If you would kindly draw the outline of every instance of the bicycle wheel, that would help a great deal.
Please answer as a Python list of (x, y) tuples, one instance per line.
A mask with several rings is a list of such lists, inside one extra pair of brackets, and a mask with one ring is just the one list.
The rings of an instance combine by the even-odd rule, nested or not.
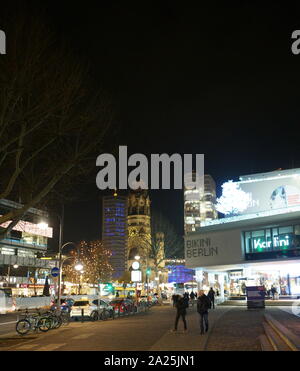
[(70, 314), (68, 313), (63, 313), (61, 314), (62, 324), (64, 325), (68, 325), (70, 321)]
[(109, 318), (109, 314), (107, 310), (105, 308), (101, 313), (100, 317), (102, 321), (103, 320), (104, 321), (108, 319)]
[(54, 320), (54, 324), (53, 328), (56, 329), (58, 329), (62, 324), (62, 320), (61, 316), (55, 315), (57, 316), (52, 317)]
[(31, 325), (29, 321), (25, 319), (22, 319), (18, 321), (16, 325), (16, 330), (19, 335), (23, 335), (27, 334), (30, 330), (31, 329)]
[(46, 316), (44, 316), (44, 318), (48, 318), (48, 319), (50, 323), (50, 329), (55, 329), (56, 327), (56, 317), (51, 314), (52, 315)]
[(110, 310), (109, 314), (111, 319), (115, 319), (115, 311), (114, 310)]
[(40, 331), (45, 332), (49, 331), (53, 325), (52, 322), (53, 320), (51, 318), (47, 317), (42, 317), (38, 320), (37, 327)]
[(90, 316), (90, 319), (93, 321), (97, 321), (99, 318), (98, 312), (97, 311), (93, 311)]

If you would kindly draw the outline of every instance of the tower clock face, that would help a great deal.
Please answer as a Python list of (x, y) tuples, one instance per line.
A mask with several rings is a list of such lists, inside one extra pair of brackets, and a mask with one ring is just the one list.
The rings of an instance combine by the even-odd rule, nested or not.
[(132, 264), (132, 268), (136, 270), (139, 269), (140, 265), (140, 263), (136, 261), (135, 260)]

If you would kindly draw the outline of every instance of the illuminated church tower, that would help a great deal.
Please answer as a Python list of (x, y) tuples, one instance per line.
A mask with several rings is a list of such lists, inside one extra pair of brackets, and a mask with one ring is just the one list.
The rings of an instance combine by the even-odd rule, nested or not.
[(128, 250), (127, 269), (131, 271), (131, 266), (136, 256), (140, 257), (141, 268), (144, 282), (146, 281), (146, 269), (150, 268), (151, 272), (149, 276), (150, 281), (154, 279), (160, 269), (164, 268), (164, 233), (155, 230), (151, 230), (151, 212), (150, 208), (151, 202), (147, 190), (138, 189), (138, 190), (130, 192), (128, 196), (128, 215), (127, 219), (128, 233)]
[(147, 191), (139, 189), (138, 190), (130, 192), (128, 199), (128, 215), (127, 219), (128, 231), (128, 270), (135, 256), (139, 256), (144, 259), (149, 256), (149, 252), (151, 244), (151, 223), (150, 200), (149, 196)]

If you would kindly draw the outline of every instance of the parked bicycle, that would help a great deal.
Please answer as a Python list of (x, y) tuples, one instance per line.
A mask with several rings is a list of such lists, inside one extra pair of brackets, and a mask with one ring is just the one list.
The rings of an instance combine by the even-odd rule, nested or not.
[(17, 333), (21, 335), (25, 335), (30, 331), (36, 331), (41, 330), (39, 331), (45, 332), (49, 331), (51, 327), (51, 319), (47, 316), (43, 315), (38, 312), (39, 313), (32, 313), (30, 314), (27, 308), (25, 312), (25, 317), (17, 321), (16, 325), (16, 329)]

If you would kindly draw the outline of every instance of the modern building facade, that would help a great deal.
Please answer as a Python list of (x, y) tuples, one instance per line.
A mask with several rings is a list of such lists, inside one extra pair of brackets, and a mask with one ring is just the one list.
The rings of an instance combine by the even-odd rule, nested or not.
[[(55, 266), (55, 262), (41, 259), (47, 251), (48, 243), (48, 239), (53, 237), (53, 229), (48, 226), (48, 215), (45, 211), (39, 210), (35, 208), (31, 208), (26, 214), (7, 235), (7, 236), (0, 241), (0, 286), (7, 286), (16, 287), (21, 284), (25, 289), (30, 283), (30, 278), (35, 279), (39, 278), (37, 273), (42, 273), (49, 274), (49, 270)], [(0, 214), (3, 215), (10, 211), (21, 207), (21, 204), (8, 200), (0, 199)], [(0, 228), (6, 228), (10, 223), (9, 221), (0, 225)]]
[(203, 222), (195, 232), (185, 236), (185, 252), (186, 266), (195, 269), (196, 277), (199, 287), (206, 289), (212, 286), (219, 290), (222, 296), (244, 295), (247, 286), (264, 285), (268, 291), (273, 285), (281, 295), (300, 295), (300, 169), (291, 169), (251, 175), (241, 176), (238, 182), (227, 182), (223, 188), (223, 194), (218, 203), (217, 207), (225, 213), (225, 218)]
[(102, 208), (102, 238), (105, 248), (111, 251), (112, 255), (110, 259), (110, 262), (113, 268), (113, 280), (122, 277), (127, 269), (126, 262), (127, 264), (127, 256), (128, 250), (127, 246), (128, 238), (127, 220), (128, 206), (128, 200), (126, 196), (120, 196), (116, 193), (112, 196), (104, 196), (102, 200), (103, 203)]
[(208, 221), (217, 219), (218, 215), (215, 207), (216, 197), (216, 187), (215, 183), (213, 179), (210, 175), (204, 175), (204, 188), (197, 188), (192, 190), (184, 189), (184, 224), (185, 234), (196, 231), (196, 229), (200, 227), (202, 221)]
[(169, 259), (165, 261), (166, 267), (168, 270), (168, 283), (181, 284), (189, 283), (194, 281), (195, 271), (192, 269), (186, 267), (185, 264), (185, 260), (183, 259)]

